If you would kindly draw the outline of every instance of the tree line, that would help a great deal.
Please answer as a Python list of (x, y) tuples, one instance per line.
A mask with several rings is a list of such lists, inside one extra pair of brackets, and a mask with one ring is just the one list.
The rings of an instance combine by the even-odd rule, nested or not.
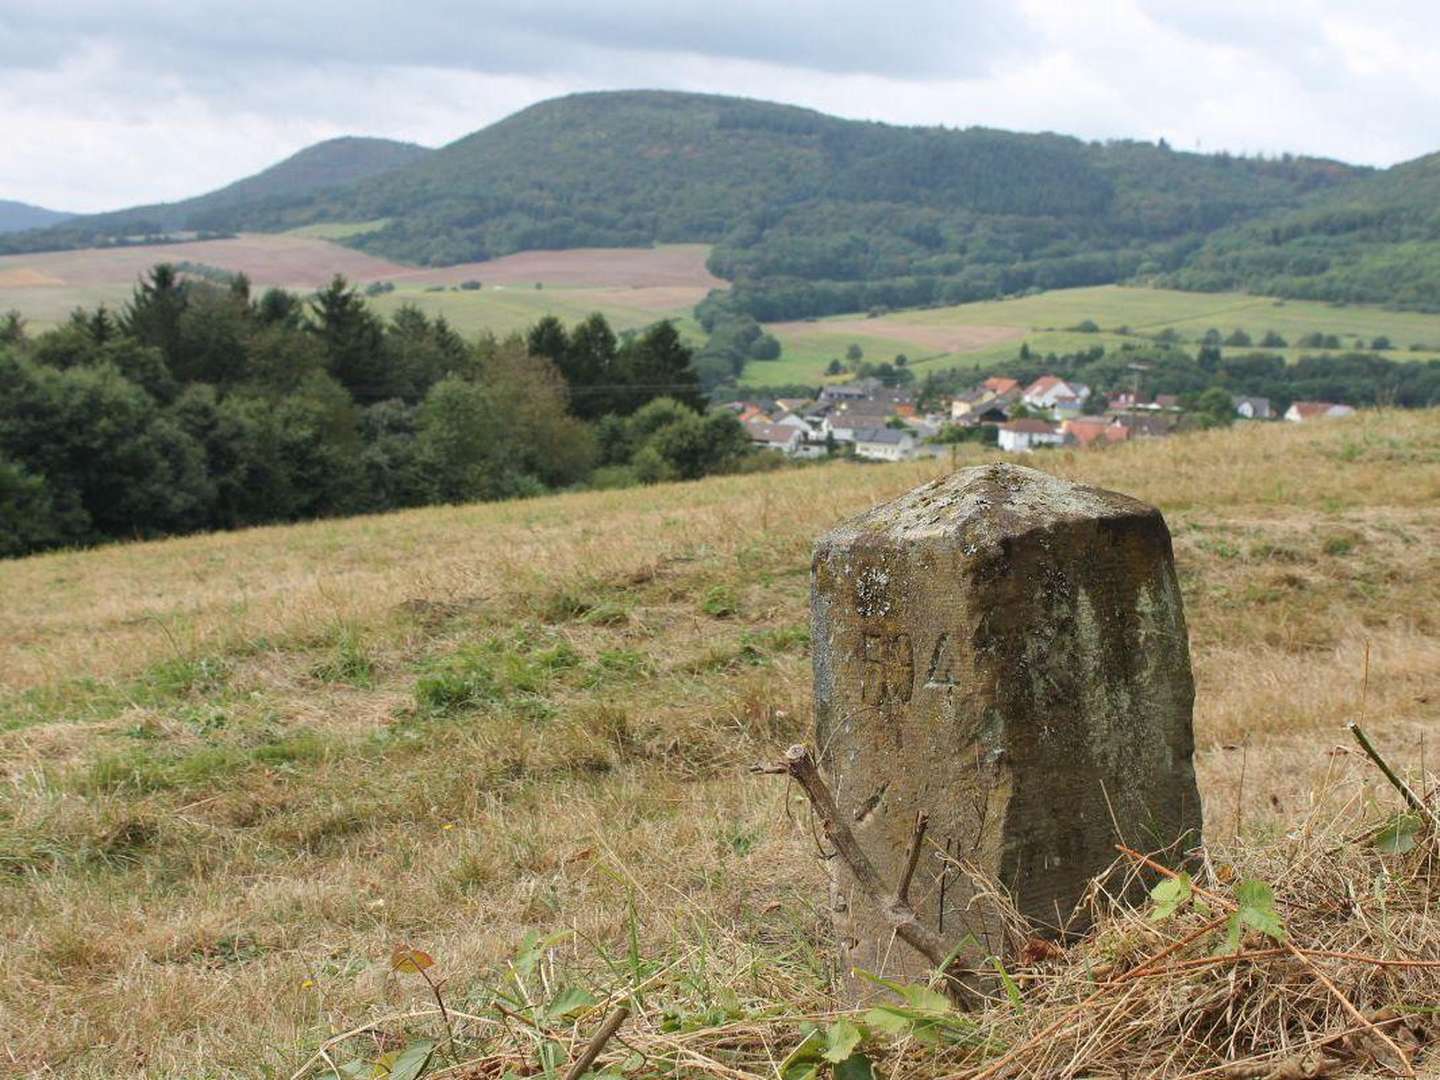
[(274, 288), (256, 296), (243, 276), (223, 285), (189, 278), (164, 263), (143, 278), (122, 310), (80, 309), (58, 328), (32, 336), (16, 314), (0, 320), (0, 555), (13, 556), (51, 548), (426, 505), (521, 496), (594, 483), (608, 486), (680, 478), (740, 467), (750, 448), (742, 428), (730, 413), (706, 415), (691, 351), (667, 321), (635, 334), (617, 335), (598, 313), (570, 329), (547, 317), (523, 336), (463, 338), (445, 322), (408, 305), (382, 320), (342, 277), (310, 297)]

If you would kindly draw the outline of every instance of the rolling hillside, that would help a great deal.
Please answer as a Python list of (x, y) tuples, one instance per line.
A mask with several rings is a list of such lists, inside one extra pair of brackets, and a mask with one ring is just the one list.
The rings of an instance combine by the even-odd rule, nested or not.
[(179, 232), (228, 232), (236, 220), (265, 217), (305, 199), (315, 190), (340, 187), (411, 164), (432, 152), (415, 144), (372, 138), (343, 137), (316, 144), (255, 175), (192, 199), (75, 218), (58, 227), (8, 236), (0, 240), (0, 252), (32, 252), (102, 245), (123, 239)]
[(1179, 287), (1212, 291), (1239, 289), (1271, 295), (1338, 302), (1372, 302), (1440, 312), (1440, 154), (1432, 154), (1325, 192), (1300, 209), (1220, 231), (1187, 260), (1184, 267), (1164, 280)]
[[(647, 995), (626, 1044), (659, 1027), (729, 1064), (725, 1073), (660, 1062), (604, 1075), (765, 1077), (799, 1040), (798, 1018), (832, 1011), (823, 865), (804, 805), (788, 801), (782, 782), (745, 771), (810, 733), (809, 568), (812, 541), (838, 520), (930, 479), (946, 464), (838, 465), (686, 484), (430, 509), (0, 561), (0, 835), (0, 1039), (12, 1073), (76, 1077), (336, 1076), (324, 1061), (302, 1068), (321, 1047), (340, 1065), (445, 1032), (422, 979), (390, 971), (392, 949), (405, 942), (432, 955), (457, 1022), (458, 1059), (491, 1056), (465, 1076), (545, 1075), (540, 1037), (506, 1066), (492, 1061), (503, 1029), (490, 1002), (531, 969), (516, 954), (541, 941), (548, 990), (578, 986), (600, 999), (638, 967)], [(1214, 864), (1249, 871), (1248, 846), (1292, 832), (1364, 837), (1360, 820), (1328, 825), (1327, 800), (1389, 813), (1402, 804), (1359, 755), (1336, 748), (1357, 709), (1394, 767), (1412, 777), (1440, 720), (1440, 457), (1440, 414), (1371, 412), (1328, 424), (1274, 424), (1133, 444), (1094, 454), (1035, 454), (1027, 463), (1156, 502), (1173, 532), (1196, 675), (1196, 761)], [(599, 1010), (542, 1019), (567, 1058), (601, 1022)], [(1383, 934), (1368, 914), (1369, 951), (1434, 925), (1387, 907)], [(912, 1041), (905, 1076), (949, 1075), (959, 1067), (939, 1047)], [(1038, 1032), (1050, 1021), (1033, 1003), (1051, 975), (1023, 983), (1026, 1007), (1000, 1010)], [(1133, 958), (1151, 933), (1137, 917), (1108, 946)], [(1213, 984), (1228, 1004), (1258, 980), (1223, 968)], [(1307, 878), (1289, 863), (1271, 880), (1286, 905)], [(1344, 983), (1353, 994), (1401, 984), (1379, 977)], [(1376, 889), (1393, 875), (1374, 869), (1358, 888)], [(973, 445), (956, 450), (961, 466), (986, 456)], [(763, 1042), (746, 1027), (779, 1017)]]
[(368, 223), (366, 228), (341, 230), (344, 242), (385, 258), (441, 266), (525, 250), (713, 241), (712, 271), (739, 284), (734, 300), (761, 319), (986, 298), (1027, 288), (1105, 283), (1172, 268), (1213, 229), (1300, 204), (1307, 194), (1362, 174), (1340, 163), (1308, 159), (1262, 161), (1182, 153), (1146, 143), (1089, 144), (1061, 135), (905, 127), (839, 119), (801, 108), (735, 98), (666, 92), (638, 91), (581, 94), (540, 103), (436, 151), (338, 189), (307, 182), (258, 195), (218, 193), (176, 208), (145, 208), (2, 244), (64, 244), (137, 231), (137, 223), (228, 231)]
[(16, 201), (0, 199), (0, 234), (49, 227), (67, 219), (72, 215), (39, 207)]

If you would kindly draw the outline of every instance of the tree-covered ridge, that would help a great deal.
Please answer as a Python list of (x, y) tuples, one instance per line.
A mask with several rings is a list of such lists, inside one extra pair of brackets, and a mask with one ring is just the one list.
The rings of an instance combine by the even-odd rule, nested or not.
[[(71, 217), (56, 227), (0, 237), (0, 252), (28, 252), (100, 245), (127, 238), (157, 236), (182, 231), (209, 233), (225, 232), (282, 212), (285, 208), (306, 202), (315, 190), (340, 187), (411, 164), (433, 152), (420, 145), (379, 138), (341, 137), (310, 146), (259, 173), (204, 195), (178, 202), (138, 207), (104, 214)], [(34, 229), (43, 223), (36, 222), (25, 228)]]
[(1432, 154), (1325, 192), (1297, 210), (1218, 232), (1164, 281), (1177, 287), (1210, 291), (1239, 289), (1287, 297), (1343, 302), (1369, 302), (1434, 311), (1440, 307), (1440, 154)]
[(337, 188), (213, 207), (187, 220), (211, 230), (282, 229), (319, 222), (384, 222), (345, 242), (388, 257), (421, 264), (451, 264), (535, 249), (699, 241), (713, 243), (712, 270), (736, 283), (738, 305), (761, 318), (976, 299), (1027, 289), (1108, 282), (1173, 269), (1215, 228), (1300, 204), (1310, 193), (1359, 174), (1348, 165), (1303, 158), (1264, 160), (1190, 154), (1144, 143), (1089, 143), (1059, 135), (910, 127), (846, 120), (791, 106), (711, 95), (637, 91), (580, 94), (540, 103), (401, 167)]
[(1110, 281), (1175, 265), (1208, 229), (1298, 202), (1304, 194), (1354, 174), (1346, 165), (1302, 159), (1264, 161), (1185, 154), (1146, 144), (1090, 144), (1058, 135), (1025, 135), (982, 129), (909, 128), (845, 120), (789, 106), (702, 95), (636, 92), (577, 95), (537, 105), (441, 150), (413, 167), (358, 185), (341, 200), (316, 199), (315, 213), (352, 220), (388, 219), (386, 226), (353, 242), (380, 255), (424, 263), (456, 262), (536, 248), (699, 240), (716, 243), (711, 269), (741, 286), (740, 297), (762, 296), (751, 312), (760, 317), (816, 314), (874, 306), (972, 299), (1015, 290)]

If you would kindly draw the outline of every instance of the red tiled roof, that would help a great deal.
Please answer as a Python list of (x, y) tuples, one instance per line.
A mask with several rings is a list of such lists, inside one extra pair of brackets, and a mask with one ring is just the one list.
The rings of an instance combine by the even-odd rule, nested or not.
[(1056, 434), (1058, 429), (1054, 424), (1044, 420), (1028, 418), (1009, 421), (1000, 425), (1000, 429), (1016, 433), (1047, 434)]
[(1043, 393), (1064, 381), (1057, 376), (1051, 375), (1045, 375), (1038, 378), (1031, 384), (1025, 388), (1025, 394), (1027, 395)]
[(1018, 380), (1006, 377), (989, 377), (980, 386), (997, 394), (1007, 393), (1019, 386)]

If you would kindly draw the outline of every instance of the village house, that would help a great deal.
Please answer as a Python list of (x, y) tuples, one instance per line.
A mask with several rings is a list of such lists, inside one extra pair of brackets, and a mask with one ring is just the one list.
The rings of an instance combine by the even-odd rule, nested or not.
[(729, 403), (725, 407), (733, 411), (742, 424), (747, 424), (754, 420), (765, 421), (769, 419), (767, 412), (760, 404), (754, 402), (738, 401)]
[(1060, 397), (1055, 400), (1051, 408), (1052, 415), (1058, 420), (1077, 418), (1084, 414), (1084, 402), (1076, 397)]
[(1061, 425), (1061, 433), (1083, 448), (1095, 447), (1099, 448), (1128, 440), (1130, 436), (1130, 429), (1116, 419), (1090, 416), (1066, 420)]
[(843, 403), (827, 414), (822, 425), (821, 434), (832, 436), (837, 442), (854, 442), (854, 431), (860, 429), (884, 427), (890, 418), (895, 415), (891, 406), (867, 400)]
[(773, 423), (778, 426), (786, 426), (796, 428), (807, 435), (812, 431), (811, 425), (802, 417), (792, 412), (786, 412), (774, 418)]
[(980, 387), (990, 392), (997, 397), (1013, 393), (1018, 393), (1021, 388), (1018, 380), (1008, 377), (992, 376), (981, 382)]
[(1172, 435), (1183, 417), (1174, 413), (1152, 413), (1116, 413), (1109, 418), (1111, 422), (1126, 429), (1129, 438), (1160, 438)]
[(1028, 452), (1039, 446), (1058, 446), (1063, 444), (1065, 437), (1058, 425), (1045, 420), (1030, 418), (1025, 418), (1000, 424), (998, 428), (998, 444), (1001, 451), (1014, 452)]
[(951, 400), (950, 419), (958, 421), (985, 415), (993, 419), (1003, 420), (1008, 418), (1010, 410), (1020, 397), (1020, 390), (1015, 380), (991, 378)]
[(1317, 419), (1347, 416), (1354, 413), (1355, 409), (1348, 405), (1324, 402), (1297, 402), (1292, 403), (1284, 415), (1285, 421), (1302, 422)]
[(775, 450), (793, 457), (805, 439), (805, 432), (792, 426), (787, 426), (760, 421), (751, 421), (744, 424), (752, 446), (757, 448)]
[(863, 400), (887, 392), (887, 388), (878, 378), (868, 377), (843, 383), (831, 384), (822, 388), (819, 398), (820, 403)]
[(1021, 398), (1026, 404), (1035, 408), (1047, 410), (1053, 409), (1058, 401), (1065, 399), (1073, 399), (1083, 403), (1089, 397), (1090, 391), (1089, 386), (1076, 382), (1068, 382), (1055, 375), (1043, 375), (1025, 388)]
[(853, 436), (856, 456), (872, 460), (895, 461), (910, 460), (915, 454), (917, 440), (914, 434), (907, 430), (884, 427), (854, 429)]
[(1268, 420), (1273, 418), (1270, 402), (1268, 398), (1262, 397), (1231, 396), (1237, 415), (1245, 419)]

